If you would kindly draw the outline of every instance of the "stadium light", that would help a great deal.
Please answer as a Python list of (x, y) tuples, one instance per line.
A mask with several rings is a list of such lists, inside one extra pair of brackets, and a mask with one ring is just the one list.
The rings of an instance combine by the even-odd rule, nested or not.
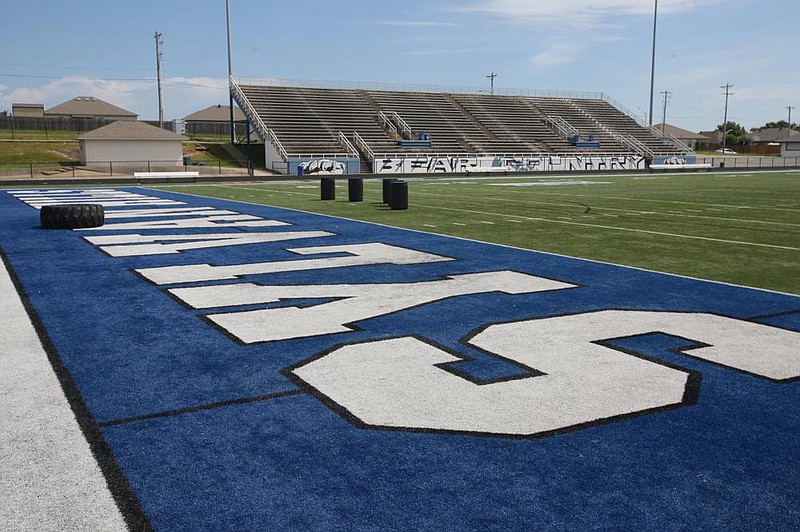
[(652, 128), (653, 122), (654, 92), (654, 79), (655, 71), (656, 49), (657, 22), (658, 6), (658, 0), (654, 0), (653, 38), (652, 51), (650, 85), (649, 114), (648, 125)]
[(235, 145), (234, 119), (233, 97), (230, 91), (230, 80), (232, 73), (231, 35), (230, 12), (230, 1), (226, 0), (226, 11), (227, 33), (227, 50), (228, 72), (229, 107), (230, 115), (230, 143)]

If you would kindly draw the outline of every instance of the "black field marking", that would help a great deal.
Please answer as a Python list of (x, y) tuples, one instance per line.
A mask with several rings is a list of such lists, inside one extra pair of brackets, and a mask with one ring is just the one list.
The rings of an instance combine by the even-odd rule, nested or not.
[(305, 394), (305, 390), (295, 390), (287, 392), (280, 392), (247, 398), (243, 398), (212, 403), (179, 409), (176, 409), (152, 414), (137, 416), (99, 423), (100, 428), (113, 427), (136, 422), (169, 417), (209, 410), (235, 405), (266, 401), (279, 398), (296, 396)]
[(110, 492), (127, 526), (133, 531), (153, 531), (148, 518), (144, 512), (136, 495), (115, 459), (111, 450), (104, 438), (99, 426), (90, 413), (48, 333), (25, 291), (4, 250), (0, 247), (0, 257), (18, 294), (51, 365), (72, 411), (97, 463), (105, 478)]
[[(797, 310), (784, 312), (764, 315), (756, 316), (750, 318), (749, 321), (768, 320), (766, 319), (788, 316), (795, 314), (800, 314), (800, 309)], [(781, 328), (781, 327), (773, 325), (769, 325), (774, 327)], [(792, 329), (786, 329), (789, 330), (794, 330)]]

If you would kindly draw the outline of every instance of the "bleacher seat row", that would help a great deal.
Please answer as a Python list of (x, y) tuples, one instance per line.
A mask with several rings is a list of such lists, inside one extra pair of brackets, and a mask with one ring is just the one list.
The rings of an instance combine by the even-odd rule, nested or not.
[[(290, 156), (329, 156), (343, 153), (340, 131), (350, 138), (355, 131), (375, 156), (418, 153), (488, 155), (513, 154), (574, 154), (601, 151), (605, 153), (635, 153), (637, 149), (648, 151), (639, 155), (675, 154), (682, 152), (672, 142), (639, 125), (634, 119), (602, 99), (592, 99), (413, 92), (241, 85), (241, 92), (266, 126), (272, 130)], [(425, 142), (407, 142), (402, 146), (403, 134), (378, 116), (382, 113), (401, 118), (415, 134), (426, 134)], [(583, 139), (592, 138), (592, 143), (570, 141), (570, 137), (555, 127), (549, 117), (557, 117)], [(635, 144), (624, 140), (631, 137), (635, 139)]]

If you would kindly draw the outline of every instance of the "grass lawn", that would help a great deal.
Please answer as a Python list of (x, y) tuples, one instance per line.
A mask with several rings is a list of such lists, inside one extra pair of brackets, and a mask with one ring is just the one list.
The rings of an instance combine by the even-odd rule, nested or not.
[(457, 177), (409, 179), (409, 210), (393, 212), (381, 204), (382, 186), (380, 179), (364, 181), (364, 202), (348, 203), (346, 180), (337, 181), (337, 201), (320, 201), (318, 180), (233, 185), (187, 185), (163, 187), (170, 190), (290, 208), (530, 249), (627, 265), (700, 278), (800, 294), (800, 172), (753, 172), (745, 173), (656, 174), (599, 176), (517, 177), (467, 178)]
[(77, 142), (71, 141), (10, 141), (6, 142), (0, 141), (0, 165), (26, 165), (30, 163), (77, 163), (79, 156), (79, 147)]
[[(75, 140), (4, 140), (0, 137), (0, 164), (6, 167), (15, 165), (26, 166), (30, 163), (36, 165), (46, 164), (55, 166), (62, 164), (75, 165), (79, 164), (79, 143)], [(217, 143), (194, 142), (188, 141), (183, 144), (184, 155), (190, 156), (193, 162), (203, 162), (210, 166), (235, 167), (240, 165)]]

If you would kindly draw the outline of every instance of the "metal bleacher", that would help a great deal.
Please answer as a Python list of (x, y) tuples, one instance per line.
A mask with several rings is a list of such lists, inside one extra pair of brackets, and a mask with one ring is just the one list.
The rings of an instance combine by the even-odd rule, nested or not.
[[(434, 92), (294, 87), (265, 85), (235, 85), (234, 95), (241, 107), (249, 107), (272, 138), (278, 141), (287, 155), (295, 157), (314, 156), (356, 155), (364, 160), (374, 156), (423, 153), (492, 155), (501, 154), (562, 154), (587, 152), (618, 153), (636, 153), (640, 155), (673, 154), (681, 151), (674, 143), (641, 126), (629, 115), (602, 99), (520, 96)], [(577, 147), (569, 139), (568, 131), (577, 132), (583, 137), (591, 136), (599, 143), (598, 147)], [(401, 145), (402, 138), (416, 139), (420, 133), (429, 133), (430, 145), (416, 143), (411, 149)], [(391, 120), (392, 116), (411, 130), (406, 132)]]

